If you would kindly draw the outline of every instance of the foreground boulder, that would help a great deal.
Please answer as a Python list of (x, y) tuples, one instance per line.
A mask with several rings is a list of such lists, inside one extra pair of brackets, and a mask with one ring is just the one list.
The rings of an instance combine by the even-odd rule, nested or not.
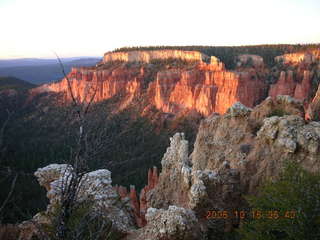
[[(244, 109), (240, 109), (238, 115), (231, 111), (224, 115), (213, 115), (202, 122), (200, 126), (192, 156), (192, 162), (194, 170), (201, 170), (206, 169), (211, 170), (220, 168), (226, 160), (229, 162), (231, 167), (240, 171), (241, 187), (242, 193), (254, 193), (259, 185), (268, 178), (277, 176), (282, 166), (285, 161), (296, 161), (308, 170), (313, 172), (320, 170), (320, 122), (308, 122), (304, 120), (301, 105), (302, 104), (289, 97), (279, 97), (275, 101), (268, 99), (252, 110), (250, 109), (244, 114)], [(273, 104), (277, 102), (282, 102), (282, 104)]]
[[(234, 104), (224, 115), (214, 114), (203, 120), (200, 126), (193, 152), (189, 155), (189, 144), (183, 133), (177, 133), (171, 139), (171, 143), (161, 162), (162, 167), (157, 186), (146, 194), (147, 206), (152, 208), (163, 209), (169, 209), (172, 205), (193, 211), (198, 220), (198, 225), (202, 230), (201, 234), (210, 237), (212, 232), (222, 232), (229, 231), (239, 225), (239, 219), (233, 217), (210, 219), (206, 218), (209, 211), (224, 211), (231, 215), (234, 210), (246, 209), (247, 205), (242, 195), (256, 194), (259, 187), (268, 179), (276, 178), (287, 160), (297, 162), (306, 169), (312, 172), (320, 170), (320, 122), (307, 122), (304, 118), (304, 108), (301, 102), (288, 96), (279, 96), (274, 99), (268, 98), (254, 109), (248, 108), (240, 103)], [(146, 229), (155, 225), (148, 223)]]
[[(209, 210), (223, 210), (231, 212), (234, 209), (239, 209), (241, 205), (240, 188), (240, 177), (239, 172), (235, 169), (231, 169), (227, 160), (220, 168), (214, 169), (195, 169), (191, 163), (191, 158), (188, 154), (188, 142), (185, 138), (183, 133), (176, 133), (171, 139), (171, 144), (164, 156), (162, 160), (162, 171), (159, 177), (159, 181), (156, 187), (147, 194), (148, 207), (169, 209), (171, 205), (179, 206), (193, 211), (199, 221), (198, 226), (206, 233), (211, 226), (208, 226), (206, 216)], [(234, 224), (238, 224), (237, 219), (233, 218), (228, 218), (220, 221), (220, 232), (230, 228)]]
[[(82, 179), (76, 199), (77, 202), (83, 202), (90, 201), (93, 205), (92, 209), (100, 214), (111, 222), (114, 230), (123, 233), (128, 233), (136, 227), (132, 215), (132, 209), (127, 199), (121, 199), (116, 190), (112, 187), (111, 172), (105, 169), (101, 169), (85, 174)], [(51, 225), (51, 220), (50, 216), (55, 213), (60, 202), (60, 198), (63, 185), (70, 179), (70, 175), (72, 171), (72, 166), (65, 164), (52, 164), (46, 167), (38, 169), (35, 174), (41, 186), (45, 187), (47, 191), (47, 196), (50, 201), (46, 211), (36, 214), (32, 220), (24, 222), (20, 225), (20, 229), (22, 229), (22, 239), (31, 239), (32, 236), (39, 233), (39, 226), (48, 224)]]
[[(149, 172), (148, 186), (144, 188), (139, 203), (133, 186), (130, 192), (132, 196), (129, 198), (125, 188), (111, 186), (111, 173), (107, 170), (98, 170), (85, 175), (85, 180), (79, 194), (79, 201), (89, 198), (93, 199), (95, 208), (100, 209), (113, 223), (118, 230), (126, 233), (125, 239), (132, 240), (144, 239), (148, 240), (211, 239), (217, 239), (225, 233), (240, 225), (240, 219), (232, 215), (236, 211), (240, 211), (249, 207), (242, 196), (257, 193), (260, 186), (268, 179), (277, 178), (285, 162), (292, 161), (299, 163), (302, 167), (312, 172), (320, 171), (320, 122), (308, 121), (304, 119), (304, 108), (302, 102), (287, 96), (278, 96), (274, 98), (268, 98), (258, 106), (252, 109), (238, 103), (229, 108), (225, 115), (213, 114), (201, 122), (195, 144), (193, 152), (189, 155), (189, 144), (183, 133), (176, 133), (170, 140), (170, 144), (161, 162), (162, 170), (158, 177), (157, 169)], [(60, 165), (54, 164), (38, 170), (35, 174), (38, 178), (40, 184), (47, 189), (50, 202), (46, 213), (50, 212), (55, 203), (59, 201), (59, 188), (66, 174), (72, 170), (69, 165)], [(45, 214), (37, 214), (33, 220), (38, 222), (46, 221)], [(23, 230), (27, 229), (30, 221), (21, 225)], [(137, 217), (136, 221), (141, 228), (136, 229), (133, 216)], [(209, 212), (222, 213), (220, 217), (215, 217)]]
[(183, 208), (175, 206), (169, 206), (168, 210), (161, 209), (149, 208), (146, 215), (146, 219), (148, 223), (145, 227), (140, 230), (135, 236), (131, 236), (130, 239), (134, 239), (137, 240), (141, 239), (150, 240), (157, 240), (166, 239), (170, 240), (179, 239), (189, 240), (198, 239), (202, 234), (198, 224), (198, 220), (195, 215), (193, 211)]

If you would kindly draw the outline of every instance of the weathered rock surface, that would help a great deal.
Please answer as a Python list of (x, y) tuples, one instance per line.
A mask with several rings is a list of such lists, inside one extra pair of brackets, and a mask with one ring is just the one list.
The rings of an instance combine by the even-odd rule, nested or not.
[[(246, 111), (238, 107), (222, 116), (216, 115), (211, 116), (202, 122), (200, 126), (192, 157), (193, 169), (217, 169), (221, 167), (225, 161), (229, 162), (231, 167), (240, 171), (241, 187), (243, 193), (254, 193), (258, 186), (267, 178), (277, 176), (281, 168), (284, 161), (298, 161), (302, 166), (311, 171), (319, 171), (320, 167), (320, 157), (319, 153), (320, 147), (320, 124), (317, 122), (306, 122), (301, 116), (303, 113), (302, 103), (289, 97), (279, 96), (275, 101), (270, 98), (252, 110), (248, 109)], [(239, 114), (235, 114), (235, 109), (239, 109)]]
[(312, 73), (308, 70), (304, 70), (303, 73), (303, 77), (301, 81), (295, 80), (293, 76), (294, 74), (295, 73), (291, 70), (287, 70), (289, 71), (281, 71), (279, 79), (276, 83), (271, 85), (270, 88), (269, 92), (269, 96), (274, 97), (278, 96), (279, 95), (288, 95), (293, 97), (302, 101), (307, 101), (310, 99), (311, 91), (311, 77)]
[[(129, 240), (148, 239), (166, 239), (170, 240), (187, 239), (207, 239), (209, 233), (217, 231), (223, 232), (228, 231), (238, 225), (240, 220), (232, 216), (234, 210), (240, 210), (247, 206), (242, 195), (256, 194), (258, 188), (267, 179), (272, 179), (277, 177), (285, 161), (296, 161), (303, 167), (312, 172), (320, 170), (320, 123), (304, 119), (304, 107), (302, 102), (289, 96), (278, 96), (274, 98), (270, 97), (254, 108), (249, 108), (238, 102), (234, 104), (222, 115), (214, 113), (201, 122), (193, 152), (189, 156), (189, 144), (183, 133), (176, 133), (170, 140), (170, 144), (161, 162), (162, 170), (159, 176), (156, 168), (150, 169), (148, 173), (148, 185), (141, 191), (139, 200), (135, 188), (131, 186), (129, 192), (124, 187), (111, 187), (111, 173), (107, 170), (98, 170), (87, 174), (78, 198), (79, 202), (88, 198), (93, 199), (96, 208), (105, 211), (106, 216), (111, 219), (116, 227), (123, 232), (129, 233), (125, 238)], [(46, 187), (50, 201), (47, 211), (51, 211), (53, 204), (59, 201), (60, 186), (66, 175), (72, 172), (72, 168), (67, 165), (54, 164), (38, 170), (35, 174), (42, 186)], [(209, 211), (226, 211), (230, 217), (217, 219), (207, 219)], [(26, 236), (30, 232), (30, 222), (26, 222), (20, 226)], [(33, 220), (43, 223), (47, 221), (44, 214), (37, 214)], [(136, 229), (133, 218), (141, 228)]]
[(156, 167), (152, 168), (154, 169), (149, 169), (148, 174), (148, 184), (141, 190), (139, 199), (140, 201), (140, 212), (141, 224), (138, 226), (142, 226), (146, 225), (146, 222), (145, 215), (149, 206), (148, 207), (147, 194), (157, 186), (158, 182), (158, 171)]
[[(218, 227), (221, 231), (228, 231), (239, 224), (239, 219), (232, 218), (211, 221), (204, 218), (209, 210), (225, 211), (229, 214), (246, 206), (245, 202), (242, 197), (243, 194), (256, 194), (259, 186), (267, 179), (277, 177), (285, 161), (296, 161), (306, 169), (313, 172), (320, 170), (320, 122), (306, 122), (303, 117), (304, 111), (302, 102), (287, 96), (278, 96), (274, 99), (269, 98), (253, 109), (246, 107), (240, 103), (234, 104), (224, 115), (214, 114), (210, 116), (201, 123), (192, 155), (188, 155), (188, 143), (181, 132), (176, 134), (171, 138), (171, 143), (161, 162), (162, 168), (157, 186), (146, 194), (147, 203), (150, 207), (146, 214), (147, 225), (138, 232), (137, 236), (158, 236), (161, 226), (154, 223), (154, 218), (148, 218), (149, 212), (161, 212), (170, 211), (171, 206), (176, 206), (193, 211), (198, 221), (199, 230), (198, 237), (205, 236), (207, 232)], [(160, 231), (168, 233), (168, 229)], [(180, 239), (172, 237), (170, 239)]]
[(146, 217), (148, 224), (135, 235), (132, 239), (137, 240), (141, 239), (150, 240), (163, 240), (161, 239), (174, 240), (183, 239), (188, 240), (201, 239), (201, 232), (198, 225), (198, 220), (192, 210), (190, 210), (175, 206), (169, 206), (168, 210), (161, 209), (149, 208), (147, 212)]
[(316, 94), (316, 89), (318, 86), (320, 81), (319, 77), (320, 69), (320, 50), (297, 53), (286, 54), (281, 56), (276, 57), (275, 60), (277, 63), (276, 68), (273, 68), (274, 73), (278, 71), (274, 70), (277, 68), (280, 70), (278, 80), (270, 86), (269, 92), (269, 96), (273, 97), (273, 98), (279, 95), (288, 95), (302, 101), (306, 112), (307, 113), (305, 117), (307, 119), (313, 120), (317, 120), (317, 116), (319, 111), (316, 106), (318, 101)]
[(269, 92), (269, 96), (274, 97), (275, 97), (278, 95), (286, 95), (293, 96), (295, 90), (296, 84), (293, 78), (293, 72), (289, 70), (288, 72), (282, 71), (281, 71), (279, 79), (276, 84), (271, 85)]
[(114, 187), (115, 189), (123, 200), (127, 201), (129, 200), (134, 213), (135, 220), (137, 225), (140, 227), (146, 226), (146, 222), (145, 215), (149, 206), (148, 205), (147, 199), (146, 199), (148, 192), (155, 188), (158, 182), (158, 172), (157, 167), (153, 167), (153, 168), (148, 170), (148, 180), (147, 185), (143, 188), (141, 190), (139, 196), (139, 198), (134, 186), (130, 186), (130, 190), (128, 194), (127, 188), (126, 188), (122, 186), (116, 186)]
[(109, 52), (104, 55), (103, 61), (106, 62), (112, 61), (116, 61), (135, 62), (133, 61), (142, 62), (150, 62), (151, 60), (158, 59), (169, 59), (171, 58), (185, 60), (190, 61), (190, 60), (194, 61), (198, 61), (200, 62), (209, 58), (208, 56), (197, 51), (192, 51), (172, 50), (156, 50), (152, 51), (139, 51), (117, 52)]
[[(171, 138), (171, 143), (162, 160), (162, 171), (159, 177), (159, 182), (156, 187), (147, 194), (147, 200), (150, 207), (168, 209), (172, 205), (181, 207), (192, 210), (199, 220), (199, 226), (205, 233), (208, 229), (207, 222), (205, 218), (208, 210), (228, 210), (240, 208), (240, 191), (238, 187), (240, 185), (239, 172), (230, 168), (227, 162), (220, 169), (194, 169), (191, 164), (191, 160), (188, 154), (188, 141), (185, 141), (184, 134), (178, 133)], [(220, 230), (229, 229), (237, 220), (231, 218), (225, 221), (222, 221)], [(149, 223), (146, 217), (148, 223), (147, 227)]]
[(243, 72), (215, 71), (200, 71), (195, 69), (188, 71), (183, 71), (169, 70), (165, 72), (159, 72), (156, 79), (155, 90), (155, 106), (165, 112), (176, 112), (183, 108), (194, 109), (206, 116), (207, 116), (214, 112), (223, 113), (234, 103), (239, 101), (252, 108), (256, 103), (261, 101), (266, 96), (266, 85), (262, 79), (258, 77), (256, 71)]
[(99, 101), (110, 98), (118, 94), (122, 94), (126, 99), (131, 99), (140, 89), (140, 85), (144, 76), (144, 71), (140, 67), (134, 66), (129, 69), (122, 65), (116, 68), (104, 69), (98, 70), (90, 68), (72, 68), (71, 72), (67, 76), (70, 81), (70, 88), (69, 87), (67, 79), (65, 77), (60, 81), (55, 83), (45, 84), (37, 88), (31, 90), (32, 95), (33, 94), (44, 92), (67, 92), (67, 99), (71, 99), (70, 89), (72, 90), (72, 93), (75, 98), (82, 102), (88, 102), (94, 96), (94, 101)]
[(314, 51), (295, 53), (285, 54), (281, 56), (276, 57), (275, 59), (276, 61), (286, 63), (284, 64), (299, 63), (304, 62), (308, 64), (312, 63), (316, 61), (320, 58), (320, 52), (319, 50), (314, 50)]
[[(145, 112), (154, 107), (165, 113), (178, 114), (186, 110), (190, 111), (194, 110), (207, 117), (214, 112), (222, 114), (236, 102), (240, 102), (246, 106), (251, 108), (262, 102), (268, 95), (274, 98), (279, 95), (288, 95), (302, 101), (306, 110), (315, 95), (314, 85), (318, 84), (320, 71), (319, 51), (315, 51), (303, 53), (287, 54), (276, 58), (277, 64), (271, 69), (267, 69), (261, 56), (246, 54), (240, 55), (235, 59), (237, 67), (234, 71), (226, 70), (224, 64), (217, 58), (213, 56), (209, 57), (199, 52), (193, 51), (165, 50), (157, 51), (135, 51), (106, 53), (104, 61), (95, 67), (79, 68), (73, 68), (68, 76), (74, 97), (82, 101), (88, 102), (94, 94), (95, 102), (121, 95), (119, 102), (119, 109), (123, 109), (136, 99), (145, 99), (143, 108)], [(69, 93), (65, 96), (70, 100), (70, 93), (67, 79), (65, 78), (58, 82), (44, 85), (30, 91), (33, 95), (38, 93), (51, 91)], [(193, 64), (186, 66), (169, 65), (164, 62), (168, 59), (181, 59)], [(318, 114), (314, 103), (319, 101), (315, 99), (309, 111), (309, 117)], [(149, 62), (153, 59), (165, 60), (161, 66)], [(126, 62), (121, 64), (117, 60)]]
[(236, 60), (237, 60), (237, 64), (236, 62), (237, 67), (249, 66), (252, 67), (260, 68), (264, 66), (264, 62), (262, 57), (257, 55), (247, 54), (241, 54), (243, 55), (239, 55)]
[(310, 120), (320, 121), (320, 84), (319, 86), (315, 96), (312, 101), (307, 110), (306, 118)]
[[(214, 112), (224, 113), (233, 103), (239, 101), (248, 106), (252, 107), (263, 100), (267, 94), (267, 86), (265, 82), (263, 74), (259, 74), (257, 70), (253, 69), (244, 69), (237, 71), (227, 71), (222, 62), (217, 58), (211, 55), (210, 63), (199, 61), (191, 67), (179, 67), (171, 66), (158, 68), (152, 64), (137, 62), (133, 62), (129, 65), (120, 63), (112, 64), (108, 61), (104, 64), (95, 67), (79, 68), (73, 68), (71, 72), (67, 76), (70, 81), (70, 87), (66, 78), (56, 83), (45, 84), (30, 91), (34, 95), (43, 92), (67, 92), (66, 99), (71, 99), (70, 89), (72, 89), (73, 96), (80, 101), (87, 102), (94, 96), (93, 100), (96, 102), (116, 96), (121, 96), (120, 105), (124, 107), (131, 103), (134, 99), (143, 98), (147, 98), (148, 105), (144, 106), (146, 110), (153, 106), (166, 113), (171, 113), (176, 114), (182, 111), (189, 110), (194, 110), (206, 116)], [(163, 59), (166, 59), (172, 55), (176, 60), (180, 56), (185, 56), (180, 52), (172, 51), (166, 55), (163, 52)], [(193, 56), (203, 57), (201, 53), (197, 52)], [(137, 52), (138, 57), (140, 53), (144, 56), (145, 52)], [(113, 53), (105, 56), (112, 56), (119, 53)], [(185, 60), (193, 60), (187, 56)], [(134, 57), (132, 61), (138, 61)], [(154, 53), (146, 51), (151, 55)], [(135, 52), (128, 52), (129, 55)]]
[[(105, 169), (100, 169), (86, 174), (83, 176), (77, 196), (76, 201), (80, 202), (88, 200), (93, 201), (93, 209), (111, 220), (114, 228), (118, 231), (126, 233), (131, 231), (136, 227), (132, 215), (132, 209), (128, 201), (123, 201), (115, 190), (111, 185), (112, 182), (111, 177), (111, 172)], [(44, 168), (40, 168), (35, 172), (35, 176), (37, 177), (40, 184), (48, 190), (47, 195), (50, 202), (45, 213), (39, 213), (34, 216), (32, 220), (24, 222), (19, 226), (23, 234), (23, 239), (29, 239), (33, 234), (37, 234), (38, 228), (34, 225), (35, 223), (40, 224), (50, 223), (50, 218), (48, 217), (55, 209), (56, 204), (60, 202), (60, 198), (62, 189), (70, 178), (70, 174), (72, 174), (72, 168), (70, 165), (62, 164), (53, 164)]]

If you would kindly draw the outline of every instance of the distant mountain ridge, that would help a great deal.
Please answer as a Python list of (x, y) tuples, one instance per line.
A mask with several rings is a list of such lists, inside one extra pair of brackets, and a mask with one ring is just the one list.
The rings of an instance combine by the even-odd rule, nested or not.
[(32, 88), (36, 86), (36, 85), (30, 83), (26, 81), (14, 77), (10, 77), (11, 76), (7, 77), (0, 77), (0, 91), (2, 90), (9, 89), (20, 90), (24, 90)]
[[(53, 64), (57, 64), (59, 61), (55, 58), (19, 58), (17, 59), (0, 59), (0, 68), (8, 67), (25, 66), (33, 66), (38, 65), (36, 66), (42, 65)], [(77, 57), (61, 58), (62, 62), (67, 63), (71, 62), (86, 61), (93, 61), (91, 60), (101, 59), (98, 57), (90, 57), (85, 56), (81, 57)]]
[[(44, 59), (28, 58), (26, 59), (14, 59), (0, 60), (0, 76), (13, 76), (17, 78), (22, 79), (34, 84), (40, 84), (47, 83), (59, 80), (63, 77), (62, 71), (57, 59)], [(62, 58), (61, 60), (67, 73), (70, 71), (72, 67), (83, 66), (93, 66), (102, 59), (101, 58), (85, 57), (82, 58), (75, 57), (71, 58)]]

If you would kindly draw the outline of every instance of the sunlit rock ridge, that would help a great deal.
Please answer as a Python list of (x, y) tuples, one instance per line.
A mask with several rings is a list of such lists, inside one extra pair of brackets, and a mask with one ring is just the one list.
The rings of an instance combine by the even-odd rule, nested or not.
[[(228, 232), (240, 224), (240, 219), (232, 215), (228, 218), (220, 218), (213, 222), (205, 218), (211, 209), (227, 210), (231, 215), (234, 209), (242, 209), (246, 207), (244, 196), (255, 194), (266, 179), (276, 179), (287, 160), (296, 161), (305, 169), (311, 172), (317, 172), (320, 168), (320, 123), (315, 121), (307, 121), (303, 118), (304, 114), (304, 109), (301, 102), (288, 96), (278, 96), (274, 99), (270, 97), (254, 108), (249, 108), (238, 102), (232, 105), (224, 115), (213, 114), (201, 122), (192, 153), (189, 152), (190, 144), (183, 133), (176, 133), (170, 140), (170, 144), (161, 161), (162, 168), (159, 176), (157, 168), (148, 171), (148, 185), (143, 188), (138, 201), (134, 186), (130, 186), (130, 194), (124, 187), (112, 186), (111, 174), (106, 168), (87, 173), (86, 182), (81, 186), (77, 201), (82, 201), (89, 197), (93, 197), (95, 208), (103, 207), (100, 212), (112, 221), (116, 229), (126, 235), (121, 239), (132, 240), (146, 239), (150, 240), (211, 239), (212, 231)], [(55, 203), (59, 200), (60, 183), (72, 167), (65, 165), (53, 164), (44, 168), (38, 169), (35, 173), (39, 183), (46, 188), (50, 203), (46, 211), (38, 214), (30, 221), (24, 222), (20, 227), (32, 234), (37, 234), (32, 227), (33, 223), (43, 224), (52, 211)], [(285, 112), (284, 116), (277, 116), (281, 112)]]
[(136, 61), (141, 62), (150, 62), (151, 60), (158, 59), (167, 59), (172, 58), (184, 60), (192, 60), (202, 62), (200, 61), (207, 60), (209, 57), (197, 51), (192, 51), (170, 50), (154, 50), (152, 51), (140, 51), (118, 52), (109, 52), (104, 54), (103, 60), (104, 62), (115, 61), (119, 61), (132, 62)]
[[(200, 52), (194, 51), (168, 50), (157, 50), (153, 51), (143, 51), (109, 52), (105, 54), (102, 62), (93, 67), (73, 68), (67, 77), (70, 81), (73, 95), (81, 101), (89, 101), (93, 90), (97, 90), (93, 100), (97, 102), (120, 95), (121, 108), (125, 108), (137, 99), (146, 99), (143, 107), (145, 112), (154, 107), (162, 112), (176, 114), (183, 111), (195, 111), (207, 117), (214, 112), (222, 114), (237, 101), (248, 107), (254, 107), (269, 96), (273, 98), (279, 95), (287, 95), (295, 98), (303, 102), (307, 119), (319, 119), (318, 112), (319, 94), (316, 93), (320, 76), (320, 57), (319, 50), (300, 53), (286, 54), (275, 58), (275, 64), (271, 69), (265, 65), (261, 56), (249, 54), (238, 55), (234, 60), (237, 68), (230, 70), (225, 68), (225, 64), (213, 55), (209, 57)], [(50, 91), (57, 92), (65, 92), (70, 100), (70, 93), (66, 77), (59, 82), (43, 85), (33, 90), (33, 94)]]

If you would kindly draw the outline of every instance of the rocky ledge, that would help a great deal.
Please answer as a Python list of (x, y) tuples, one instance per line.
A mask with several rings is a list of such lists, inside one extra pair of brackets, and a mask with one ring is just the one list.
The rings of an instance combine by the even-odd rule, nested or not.
[[(149, 172), (149, 182), (143, 193), (143, 201), (137, 201), (136, 197), (131, 197), (123, 190), (111, 186), (111, 173), (107, 170), (98, 170), (87, 174), (85, 182), (80, 192), (78, 201), (88, 198), (93, 198), (95, 208), (103, 207), (103, 212), (114, 224), (117, 229), (126, 234), (125, 238), (129, 240), (146, 239), (155, 240), (166, 239), (170, 240), (187, 239), (206, 239), (209, 232), (226, 232), (239, 225), (239, 219), (235, 218), (219, 219), (206, 219), (207, 213), (211, 210), (229, 211), (246, 208), (246, 203), (242, 196), (256, 193), (259, 186), (267, 179), (272, 179), (277, 177), (285, 161), (296, 161), (303, 167), (312, 172), (320, 170), (320, 122), (305, 121), (303, 103), (288, 96), (278, 96), (276, 99), (269, 98), (253, 109), (246, 107), (240, 103), (234, 104), (224, 115), (212, 114), (201, 123), (193, 151), (189, 156), (189, 144), (183, 133), (177, 133), (171, 138), (171, 142), (161, 162), (162, 170), (158, 178), (156, 169)], [(38, 222), (45, 221), (45, 217), (52, 209), (55, 202), (59, 201), (60, 183), (71, 169), (69, 165), (60, 165), (54, 164), (38, 170), (35, 174), (40, 184), (47, 189), (50, 202), (46, 212), (37, 214), (33, 220)], [(31, 232), (30, 221), (20, 225), (25, 232)], [(135, 192), (132, 187), (130, 195)], [(141, 208), (138, 212), (137, 207)]]

